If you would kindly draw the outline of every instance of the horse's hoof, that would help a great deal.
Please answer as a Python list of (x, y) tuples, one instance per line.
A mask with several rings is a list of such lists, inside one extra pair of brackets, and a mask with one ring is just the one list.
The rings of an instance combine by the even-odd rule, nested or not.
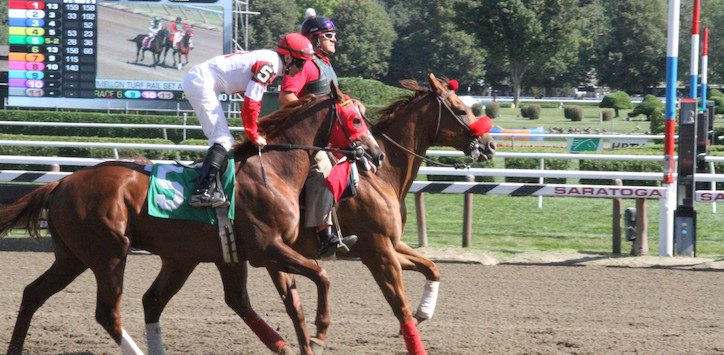
[(178, 64), (177, 67), (178, 70), (181, 70), (182, 68), (182, 64)]
[(317, 338), (313, 337), (311, 338), (310, 339), (310, 346), (315, 355), (321, 355), (323, 352), (325, 348), (325, 342)]
[(281, 349), (278, 353), (280, 355), (293, 355), (294, 353), (294, 352), (289, 346), (285, 346), (285, 347)]

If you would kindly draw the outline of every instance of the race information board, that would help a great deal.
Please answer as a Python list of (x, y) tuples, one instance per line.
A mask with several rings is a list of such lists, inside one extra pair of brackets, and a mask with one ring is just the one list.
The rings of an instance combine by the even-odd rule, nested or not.
[(8, 2), (9, 47), (8, 66), (8, 96), (85, 98), (95, 98), (97, 28), (97, 11), (96, 0), (50, 0), (34, 1), (12, 0)]
[(185, 74), (193, 67), (212, 57), (232, 52), (232, 0), (8, 0), (7, 17), (9, 47), (7, 65), (7, 98), (3, 98), (8, 107), (23, 107), (50, 108), (175, 110), (188, 108), (182, 85)]

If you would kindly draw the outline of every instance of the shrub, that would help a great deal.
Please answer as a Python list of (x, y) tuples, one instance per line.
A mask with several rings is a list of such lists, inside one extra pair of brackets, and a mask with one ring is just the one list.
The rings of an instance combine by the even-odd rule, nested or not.
[(522, 106), (521, 109), (521, 116), (525, 118), (528, 118), (532, 120), (536, 120), (540, 118), (540, 110), (541, 110), (540, 106), (536, 104), (531, 105)]
[(602, 120), (605, 121), (610, 121), (613, 119), (614, 113), (612, 109), (603, 109), (601, 110)]
[(615, 113), (615, 117), (619, 117), (619, 109), (631, 109), (632, 105), (630, 96), (626, 93), (622, 91), (616, 91), (611, 93), (610, 93), (604, 97), (599, 105), (600, 108), (610, 108), (614, 109)]
[(656, 108), (649, 117), (650, 121), (649, 126), (650, 126), (649, 130), (652, 135), (658, 135), (664, 133), (665, 125), (665, 120), (663, 108)]
[[(467, 157), (446, 157), (442, 156), (440, 157), (430, 157), (431, 160), (444, 164), (454, 164), (458, 163), (463, 164), (468, 164), (473, 168), (494, 168), (494, 160), (479, 163), (475, 161), (471, 163), (471, 159)], [(458, 176), (452, 175), (448, 176), (444, 175), (427, 175), (427, 181), (466, 181), (466, 176)], [(494, 182), (494, 177), (490, 176), (475, 176), (475, 182)], [(429, 166), (435, 166), (435, 164), (425, 163)]]
[(354, 77), (339, 78), (340, 89), (345, 93), (356, 99), (360, 100), (365, 106), (370, 105), (388, 105), (394, 98), (411, 93), (407, 90), (402, 88), (387, 85), (377, 80), (365, 79)]
[[(587, 160), (583, 159), (579, 161), (579, 169), (582, 171), (626, 171), (649, 172), (661, 172), (661, 163), (653, 161), (622, 161), (600, 160)], [(644, 186), (657, 186), (658, 181), (634, 180), (623, 180), (623, 185)], [(613, 185), (615, 181), (608, 179), (580, 179), (580, 184)]]
[(485, 105), (485, 114), (492, 119), (499, 117), (499, 113), (500, 105), (496, 102), (490, 102)]
[(649, 121), (653, 112), (657, 109), (664, 110), (664, 103), (659, 100), (656, 96), (648, 94), (644, 98), (641, 103), (636, 106), (633, 111), (628, 113), (628, 117), (635, 117), (642, 114), (646, 116)]
[(564, 116), (569, 119), (573, 121), (582, 121), (583, 117), (583, 109), (579, 106), (568, 106), (564, 108)]
[(475, 117), (479, 117), (483, 115), (483, 106), (481, 103), (477, 102), (471, 106), (471, 109), (472, 113)]
[(724, 93), (716, 89), (712, 89), (709, 95), (708, 101), (709, 100), (714, 102), (717, 113), (718, 112), (724, 111)]

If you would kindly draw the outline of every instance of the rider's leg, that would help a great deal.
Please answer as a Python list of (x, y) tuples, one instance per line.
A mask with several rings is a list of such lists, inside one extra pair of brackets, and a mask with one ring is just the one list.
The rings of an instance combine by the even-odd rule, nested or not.
[(189, 201), (189, 205), (196, 207), (217, 207), (226, 204), (227, 200), (222, 187), (217, 182), (217, 176), (221, 176), (227, 168), (227, 150), (220, 144), (214, 143), (209, 149), (199, 172), (196, 184)]
[(321, 151), (314, 155), (314, 163), (311, 168), (307, 179), (305, 200), (306, 216), (305, 227), (316, 227), (317, 234), (320, 244), (319, 257), (331, 257), (339, 248), (339, 251), (347, 251), (357, 240), (357, 236), (351, 235), (340, 238), (332, 227), (332, 210), (334, 206), (334, 198), (331, 192), (326, 186), (325, 181), (332, 168), (332, 164), (329, 158), (328, 153)]
[(204, 161), (196, 187), (188, 203), (193, 206), (211, 206), (215, 207), (226, 202), (223, 192), (219, 193), (213, 186), (218, 174), (222, 174), (225, 169), (227, 161), (226, 153), (230, 150), (234, 140), (230, 132), (225, 118), (223, 109), (218, 99), (218, 93), (214, 90), (215, 80), (209, 69), (201, 65), (191, 69), (184, 79), (184, 91), (202, 127), (204, 133), (208, 138), (211, 146)]

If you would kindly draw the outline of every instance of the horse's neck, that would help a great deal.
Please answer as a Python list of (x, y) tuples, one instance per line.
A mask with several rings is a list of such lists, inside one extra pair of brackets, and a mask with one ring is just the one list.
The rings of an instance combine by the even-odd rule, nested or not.
[(432, 144), (431, 138), (434, 134), (432, 125), (437, 122), (433, 108), (429, 104), (414, 112), (408, 109), (398, 115), (394, 123), (389, 125), (385, 133), (389, 139), (405, 148), (407, 152), (385, 138), (377, 137), (384, 147), (386, 160), (380, 172), (394, 188), (398, 195), (399, 201), (403, 200), (416, 176), (423, 161), (409, 152), (413, 152), (420, 156), (425, 156), (425, 152)]

